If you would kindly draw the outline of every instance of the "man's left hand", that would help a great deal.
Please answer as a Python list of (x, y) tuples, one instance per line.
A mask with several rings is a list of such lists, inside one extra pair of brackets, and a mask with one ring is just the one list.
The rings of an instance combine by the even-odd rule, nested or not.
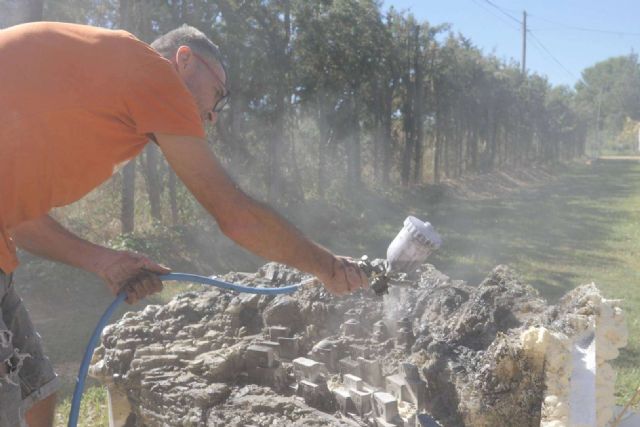
[(162, 283), (158, 275), (170, 273), (170, 269), (154, 262), (145, 256), (137, 253), (126, 251), (108, 251), (98, 263), (96, 272), (106, 283), (113, 294), (117, 295), (123, 288), (127, 293), (126, 303), (134, 304), (147, 296), (161, 291), (163, 287)]

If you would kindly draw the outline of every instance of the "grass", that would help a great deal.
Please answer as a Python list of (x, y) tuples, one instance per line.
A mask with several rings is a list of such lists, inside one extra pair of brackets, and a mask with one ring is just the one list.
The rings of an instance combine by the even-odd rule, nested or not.
[[(78, 427), (89, 427), (108, 426), (108, 415), (106, 399), (106, 388), (99, 386), (95, 386), (87, 389), (84, 394), (78, 421)], [(61, 427), (67, 426), (68, 422), (68, 417), (71, 405), (70, 397), (67, 397), (57, 406), (54, 427)]]
[[(436, 267), (452, 278), (478, 284), (496, 264), (508, 264), (552, 303), (573, 287), (594, 281), (607, 298), (622, 299), (629, 328), (629, 343), (615, 363), (618, 373), (617, 393), (620, 404), (632, 395), (640, 382), (640, 224), (640, 161), (612, 160), (566, 166), (551, 183), (535, 188), (529, 187), (503, 196), (478, 200), (454, 199), (434, 190), (415, 189), (391, 194), (361, 194), (347, 213), (337, 218), (329, 218), (311, 208), (291, 217), (311, 237), (339, 253), (355, 256), (365, 253), (374, 257), (384, 257), (387, 245), (400, 228), (405, 217), (412, 214), (431, 222), (444, 237), (444, 245), (429, 259)], [(73, 367), (68, 378), (74, 374), (90, 329), (111, 299), (97, 280), (62, 267), (49, 272), (47, 264), (28, 262), (25, 271), (17, 280), (30, 307), (56, 365)], [(104, 413), (104, 389), (93, 387), (85, 395), (81, 419), (89, 425), (106, 425)], [(59, 419), (68, 412), (68, 403), (59, 407)], [(168, 290), (157, 302), (169, 298), (175, 291)], [(35, 292), (37, 280), (49, 282)], [(65, 391), (71, 391), (69, 379)]]

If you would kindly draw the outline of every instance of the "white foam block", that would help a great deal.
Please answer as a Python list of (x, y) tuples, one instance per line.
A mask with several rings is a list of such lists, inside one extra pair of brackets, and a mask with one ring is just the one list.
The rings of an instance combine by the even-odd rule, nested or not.
[(597, 427), (596, 404), (596, 345), (595, 334), (590, 330), (587, 335), (578, 340), (574, 345), (572, 349), (572, 370), (570, 384), (569, 404), (570, 406), (570, 425), (578, 427)]

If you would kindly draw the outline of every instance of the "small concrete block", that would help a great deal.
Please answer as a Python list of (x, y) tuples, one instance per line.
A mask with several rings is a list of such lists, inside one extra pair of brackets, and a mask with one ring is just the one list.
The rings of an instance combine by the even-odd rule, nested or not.
[(355, 360), (349, 357), (340, 360), (338, 366), (339, 364), (339, 372), (343, 375), (349, 374), (354, 375), (360, 377), (361, 375), (361, 371), (359, 363)]
[(378, 360), (370, 360), (360, 357), (359, 356), (358, 361), (360, 366), (363, 378), (367, 383), (376, 387), (380, 387), (384, 384), (384, 379), (382, 371), (380, 364)]
[(270, 326), (269, 329), (269, 336), (270, 340), (274, 341), (281, 337), (289, 337), (290, 333), (290, 329), (288, 327), (282, 326)]
[(354, 319), (350, 319), (343, 323), (341, 327), (343, 335), (348, 336), (359, 336), (361, 332), (361, 328), (360, 323), (358, 320)]
[(303, 394), (308, 391), (309, 392), (313, 392), (319, 390), (319, 385), (313, 382), (305, 380), (300, 380), (299, 385), (303, 393)]
[(421, 380), (416, 381), (407, 382), (405, 386), (405, 392), (403, 396), (403, 400), (414, 404), (420, 410), (424, 409), (426, 392), (426, 383)]
[(372, 393), (358, 390), (350, 389), (349, 393), (353, 401), (356, 412), (358, 415), (363, 416), (371, 411), (371, 399)]
[(314, 346), (312, 350), (309, 354), (312, 355), (313, 359), (320, 361), (326, 364), (330, 371), (335, 372), (339, 371), (338, 364), (338, 352), (336, 347), (334, 343), (330, 343), (326, 342), (322, 342), (322, 346), (318, 345)]
[(343, 383), (344, 387), (348, 390), (362, 390), (363, 382), (363, 380), (359, 377), (349, 374), (345, 374), (347, 375), (343, 375)]
[(246, 363), (249, 368), (254, 367), (260, 367), (269, 368), (274, 366), (274, 350), (268, 346), (256, 345), (250, 345), (245, 354)]
[(419, 410), (423, 409), (425, 403), (426, 387), (426, 382), (421, 379), (417, 365), (406, 362), (400, 365), (400, 375), (405, 379), (406, 392), (403, 396), (403, 400), (410, 402), (416, 405)]
[(287, 382), (287, 374), (285, 369), (280, 364), (279, 366), (268, 368), (256, 367), (247, 371), (249, 380), (257, 384), (269, 386), (277, 390), (285, 389)]
[(386, 390), (391, 394), (398, 400), (403, 400), (403, 396), (407, 393), (404, 379), (400, 374), (396, 374), (385, 377), (386, 386)]
[(299, 342), (298, 338), (278, 337), (278, 344), (280, 345), (280, 349), (279, 356), (284, 359), (288, 360), (292, 360), (296, 358), (299, 354)]
[(333, 393), (328, 388), (326, 382), (318, 383), (306, 380), (303, 380), (298, 383), (298, 395), (302, 396), (308, 405), (326, 412), (335, 412), (337, 408)]
[(297, 381), (308, 380), (306, 381), (315, 382), (319, 379), (317, 378), (324, 376), (325, 380), (328, 376), (328, 374), (325, 364), (303, 357), (300, 357), (293, 360), (294, 370), (295, 376)]
[(340, 411), (341, 412), (346, 415), (347, 413), (354, 412), (355, 410), (350, 394), (347, 389), (341, 387), (333, 390), (333, 391), (336, 402)]
[(278, 355), (279, 353), (280, 347), (279, 343), (272, 341), (260, 341), (256, 343), (257, 345), (272, 348), (275, 354)]
[(394, 422), (399, 415), (398, 410), (398, 404), (397, 400), (394, 396), (389, 393), (383, 392), (377, 392), (373, 394), (373, 402), (374, 414), (388, 422)]
[(370, 349), (366, 346), (353, 344), (350, 347), (351, 358), (356, 360), (360, 357), (367, 359), (370, 353)]

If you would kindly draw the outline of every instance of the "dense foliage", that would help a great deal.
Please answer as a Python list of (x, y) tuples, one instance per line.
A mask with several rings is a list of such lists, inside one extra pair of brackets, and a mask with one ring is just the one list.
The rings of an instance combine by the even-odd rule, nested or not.
[[(221, 46), (229, 64), (230, 105), (210, 132), (211, 140), (227, 168), (247, 190), (281, 208), (313, 199), (335, 199), (363, 189), (380, 189), (436, 183), (468, 174), (574, 159), (585, 154), (587, 138), (597, 142), (604, 128), (621, 132), (628, 117), (637, 119), (640, 102), (639, 69), (636, 56), (615, 58), (586, 70), (576, 92), (567, 87), (552, 87), (544, 76), (520, 72), (519, 64), (505, 62), (483, 52), (462, 35), (454, 33), (449, 26), (419, 22), (410, 14), (384, 8), (375, 0), (119, 0), (26, 1), (0, 0), (2, 26), (32, 19), (58, 20), (127, 29), (148, 42), (185, 22), (200, 29)], [(124, 170), (121, 223), (124, 231), (134, 230), (135, 176), (143, 177), (152, 217), (158, 220), (171, 216), (176, 224), (185, 208), (176, 180), (153, 146), (142, 157)]]

